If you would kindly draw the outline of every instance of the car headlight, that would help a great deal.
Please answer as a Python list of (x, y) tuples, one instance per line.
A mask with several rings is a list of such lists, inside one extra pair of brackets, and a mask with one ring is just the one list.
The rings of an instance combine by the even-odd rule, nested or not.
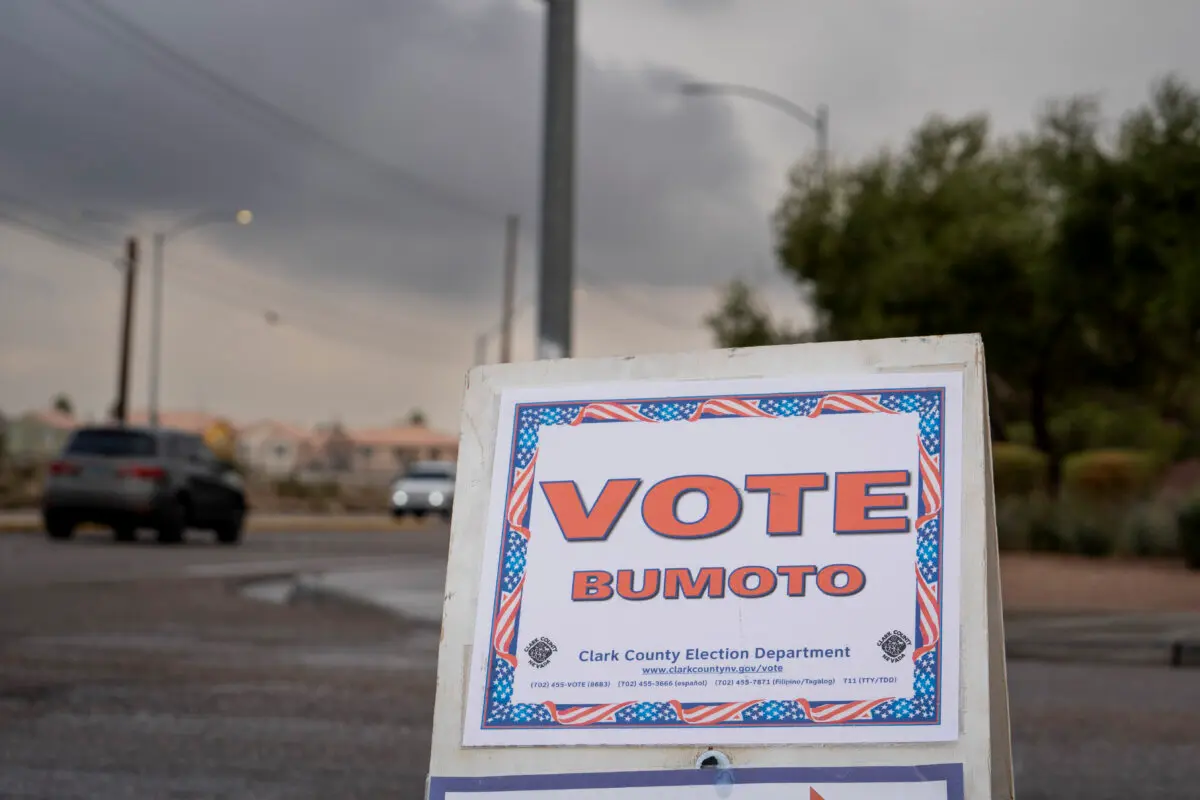
[(393, 504), (397, 506), (403, 506), (407, 504), (408, 500), (408, 496), (406, 492), (402, 490), (396, 490), (392, 496)]
[(429, 502), (431, 506), (439, 507), (444, 503), (445, 498), (442, 492), (435, 491), (429, 494)]

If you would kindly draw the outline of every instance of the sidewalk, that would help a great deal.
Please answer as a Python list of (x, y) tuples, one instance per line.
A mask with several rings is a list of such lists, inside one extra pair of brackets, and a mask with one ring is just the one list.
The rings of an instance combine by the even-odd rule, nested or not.
[(1181, 665), (1200, 666), (1200, 573), (1189, 572), (1178, 562), (1082, 559), (1078, 557), (1016, 553), (1002, 555), (1001, 569), (1006, 625), (1007, 652), (1010, 658), (1064, 659), (1128, 663), (1161, 664), (1178, 660)]
[[(1063, 660), (1164, 665), (1171, 663), (1174, 650), (1180, 650), (1181, 666), (1200, 666), (1200, 573), (1189, 573), (1179, 564), (1167, 562), (1095, 561), (1081, 558), (1007, 553), (1001, 559), (1008, 657), (1015, 659)], [(381, 609), (417, 624), (440, 625), (445, 563), (414, 562), (401, 568), (297, 576), (293, 590), (300, 596), (359, 604)]]

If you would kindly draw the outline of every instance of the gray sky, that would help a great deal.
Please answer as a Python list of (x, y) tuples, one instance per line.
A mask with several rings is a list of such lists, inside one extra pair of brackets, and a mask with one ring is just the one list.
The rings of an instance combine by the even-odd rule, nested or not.
[[(503, 215), (523, 216), (521, 297), (532, 299), (537, 195), (542, 11), (535, 0), (217, 0), (201, 3), (104, 0), (159, 41), (219, 74), (220, 82), (179, 69), (162, 51), (77, 0), (15, 0), (0, 7), (0, 212), (45, 213), (47, 224), (114, 258), (125, 232), (147, 233), (202, 208), (253, 208), (255, 224), (199, 229), (169, 245), (163, 405), (220, 411), (246, 421), (258, 417), (382, 424), (421, 406), (438, 426), (455, 428), (463, 373), (471, 363), (474, 338), (498, 322)], [(777, 112), (741, 100), (680, 98), (677, 85), (691, 79), (751, 84), (780, 93), (805, 106), (830, 105), (834, 157), (851, 159), (902, 139), (929, 112), (990, 111), (1002, 131), (1027, 127), (1042, 100), (1077, 92), (1098, 92), (1113, 115), (1141, 101), (1151, 80), (1169, 71), (1200, 80), (1200, 58), (1188, 34), (1200, 28), (1200, 6), (1111, 0), (841, 2), (762, 0), (581, 0), (577, 349), (581, 356), (698, 348), (710, 342), (699, 320), (713, 304), (715, 287), (736, 274), (759, 280), (781, 313), (803, 314), (787, 285), (770, 276), (769, 217), (791, 162), (812, 152), (812, 132)], [(101, 413), (114, 391), (119, 273), (100, 260), (0, 226), (0, 408), (11, 414), (67, 390), (85, 411)], [(144, 406), (148, 285), (142, 282), (134, 378), (135, 406)], [(517, 331), (517, 356), (532, 356), (532, 315), (526, 306)], [(299, 124), (237, 96), (237, 88), (265, 99)], [(282, 324), (267, 326), (264, 311), (277, 311)]]

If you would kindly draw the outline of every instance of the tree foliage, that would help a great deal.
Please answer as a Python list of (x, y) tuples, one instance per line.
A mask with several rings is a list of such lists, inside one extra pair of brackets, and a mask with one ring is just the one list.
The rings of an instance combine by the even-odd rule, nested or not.
[[(1195, 366), (1200, 324), (1200, 93), (1173, 77), (1157, 84), (1148, 102), (1121, 120), (1114, 136), (1107, 138), (1099, 104), (1084, 97), (1048, 105), (1033, 132), (1004, 140), (992, 135), (987, 117), (976, 115), (957, 120), (933, 116), (915, 131), (903, 151), (882, 153), (824, 173), (811, 163), (797, 167), (774, 219), (779, 262), (812, 302), (818, 321), (810, 336), (821, 341), (977, 332), (985, 339), (994, 437), (1004, 440), (1014, 425), (1028, 424), (1034, 445), (1048, 457), (1053, 482), (1068, 446), (1056, 431), (1055, 418), (1084, 403), (1107, 402), (1151, 408), (1163, 418), (1187, 426), (1200, 410), (1193, 400), (1200, 374)], [(723, 346), (779, 342), (779, 334), (744, 285), (734, 285), (709, 324)]]
[(73, 416), (75, 408), (72, 399), (65, 393), (59, 393), (51, 400), (51, 406), (53, 410), (68, 416)]

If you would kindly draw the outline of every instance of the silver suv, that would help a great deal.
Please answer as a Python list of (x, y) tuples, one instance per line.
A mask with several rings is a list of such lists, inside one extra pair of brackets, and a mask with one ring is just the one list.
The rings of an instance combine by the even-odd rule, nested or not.
[(48, 536), (55, 539), (69, 539), (79, 524), (94, 523), (112, 527), (117, 541), (134, 541), (138, 527), (154, 528), (161, 543), (181, 543), (188, 528), (213, 530), (219, 542), (233, 545), (240, 541), (247, 505), (242, 479), (232, 467), (221, 463), (198, 435), (178, 430), (132, 427), (84, 427), (73, 433), (59, 459), (52, 463), (42, 496), (42, 516)]
[(448, 519), (451, 515), (454, 498), (456, 467), (452, 461), (419, 461), (413, 463), (404, 475), (394, 482), (392, 489), (391, 507), (393, 516), (400, 517), (409, 514), (419, 518), (431, 513), (439, 514)]

